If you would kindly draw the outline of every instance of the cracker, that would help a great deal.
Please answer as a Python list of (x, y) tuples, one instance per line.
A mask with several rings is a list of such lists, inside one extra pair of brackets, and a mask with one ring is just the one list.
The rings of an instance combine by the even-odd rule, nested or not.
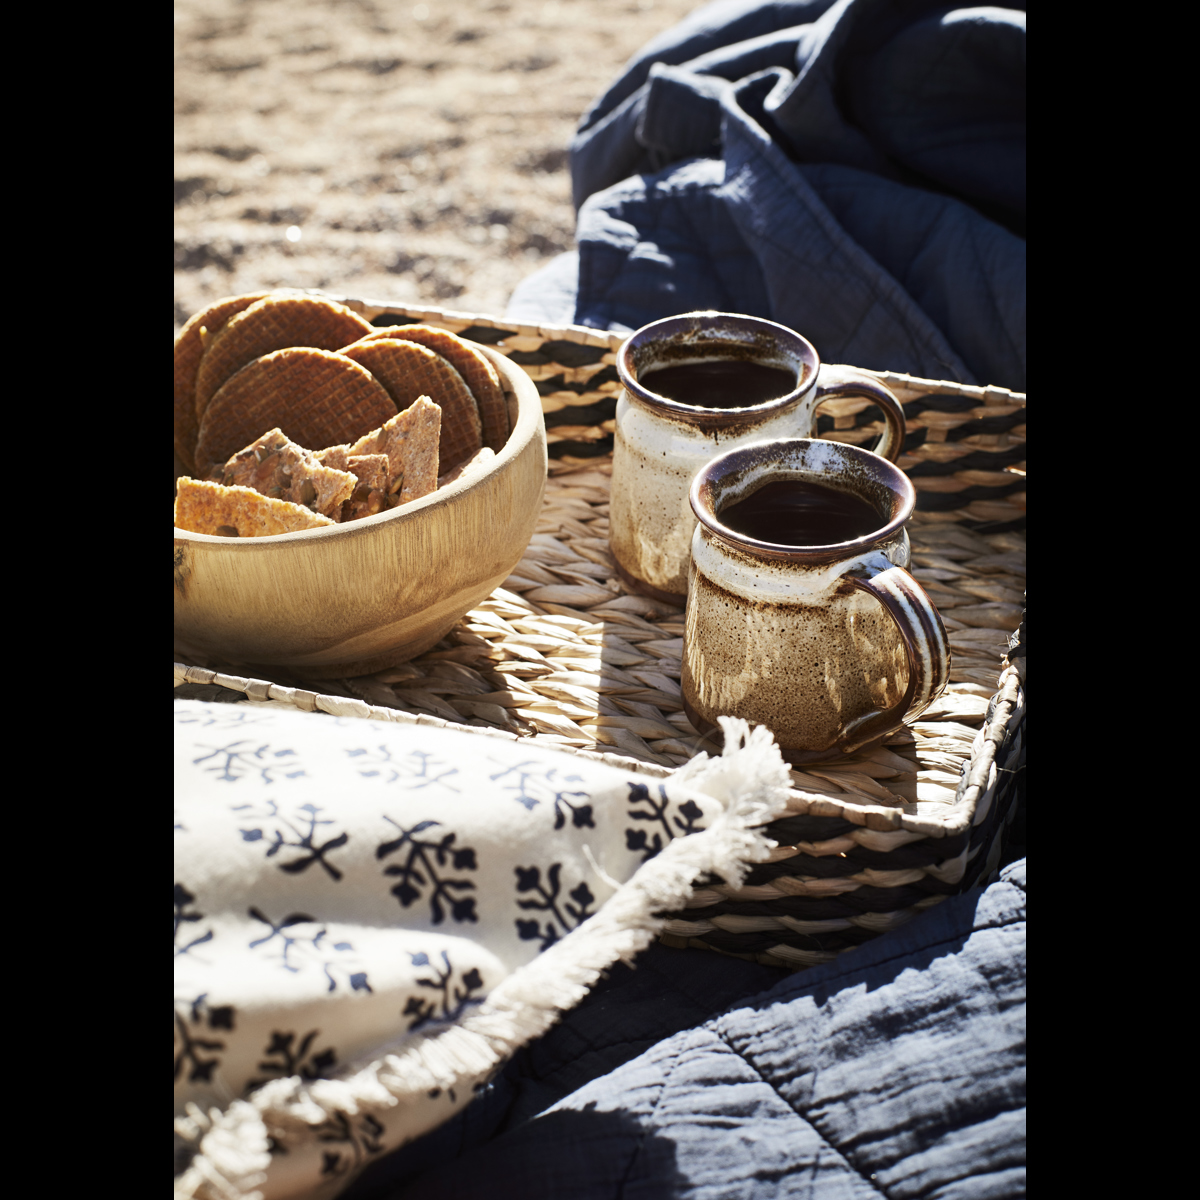
[(450, 468), (470, 458), (482, 445), (482, 427), (476, 402), (465, 381), (455, 368), (437, 353), (412, 341), (381, 338), (365, 339), (345, 348), (344, 354), (370, 371), (384, 386), (401, 412), (420, 396), (426, 396), (442, 410), (439, 456), (443, 468)]
[(437, 487), (441, 409), (426, 396), (421, 396), (406, 409), (381, 427), (364, 436), (348, 448), (348, 458), (365, 455), (386, 454), (389, 460), (388, 489), (390, 494), (396, 494), (396, 484), (400, 483), (399, 504), (433, 493)]
[(377, 427), (396, 414), (395, 406), (381, 384), (363, 367), (342, 356), (328, 351), (298, 347), (275, 351), (248, 364), (222, 386), (202, 414), (195, 456), (197, 471), (206, 472), (211, 464), (222, 463), (265, 431), (277, 427), (300, 446), (324, 447), (350, 441)]
[(213, 397), (232, 376), (249, 363), (275, 351), (290, 347), (309, 347), (330, 351), (349, 345), (371, 329), (369, 324), (347, 307), (327, 299), (299, 296), (267, 296), (229, 319), (222, 329), (209, 338), (197, 374), (195, 392), (197, 418), (202, 422), (204, 412)]
[(321, 464), (311, 452), (289, 440), (280, 428), (275, 428), (229, 459), (215, 476), (215, 481), (225, 485), (249, 487), (267, 496), (305, 506), (334, 520), (339, 520), (343, 504), (350, 498), (359, 481), (354, 473)]
[(339, 470), (345, 471), (349, 470), (348, 462), (350, 448), (348, 444), (342, 444), (315, 451), (313, 456), (324, 465)]
[(226, 299), (210, 305), (191, 317), (181, 331), (174, 344), (174, 452), (188, 470), (195, 470), (194, 454), (198, 431), (195, 403), (196, 377), (206, 344), (231, 318), (269, 294), (260, 292)]
[(331, 519), (299, 505), (265, 496), (253, 489), (239, 486), (229, 487), (216, 483), (180, 477), (174, 508), (175, 528), (203, 534), (246, 537), (268, 536), (335, 524)]
[(349, 470), (357, 480), (352, 496), (343, 504), (341, 520), (348, 521), (374, 515), (392, 506), (388, 492), (389, 484), (390, 462), (386, 453), (348, 457), (347, 461)]
[(383, 338), (407, 340), (427, 347), (448, 361), (461, 375), (476, 400), (482, 424), (482, 444), (498, 452), (505, 443), (510, 432), (507, 407), (499, 374), (486, 356), (464, 339), (444, 330), (422, 324), (383, 327), (367, 335), (364, 342)]

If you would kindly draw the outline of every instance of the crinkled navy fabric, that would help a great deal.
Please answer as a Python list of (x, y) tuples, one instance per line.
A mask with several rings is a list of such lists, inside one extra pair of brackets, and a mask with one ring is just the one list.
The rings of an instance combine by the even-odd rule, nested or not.
[(791, 326), (812, 340), (823, 359), (938, 378), (1025, 389), (1025, 12), (1013, 8), (957, 8), (925, 0), (842, 0), (807, 4), (722, 3), (706, 7), (644, 49), (584, 119), (571, 148), (579, 266), (565, 259), (523, 283), (508, 312), (516, 318), (626, 331), (676, 312), (709, 307), (764, 316)]
[[(636, 130), (651, 95), (650, 79), (670, 79), (670, 72), (663, 69), (687, 63), (687, 74), (737, 80), (769, 66), (792, 66), (800, 28), (820, 17), (831, 5), (831, 0), (780, 0), (771, 4), (753, 0), (718, 0), (693, 12), (681, 22), (647, 43), (627, 65), (623, 73), (584, 115), (572, 144), (571, 169), (576, 208), (590, 195), (638, 171), (660, 169), (670, 158), (658, 162), (637, 139)], [(656, 147), (679, 158), (688, 156), (669, 145)]]
[(713, 103), (727, 85), (774, 67), (784, 71), (766, 104), (767, 127), (796, 161), (840, 163), (904, 181), (932, 184), (984, 205), (1005, 220), (1023, 226), (1025, 211), (1025, 92), (1026, 14), (1021, 8), (954, 6), (939, 0), (848, 0), (762, 4), (742, 2), (710, 4), (647, 45), (585, 116), (572, 143), (573, 190), (577, 207), (589, 196), (636, 172), (658, 170), (671, 162), (711, 151), (720, 136)]
[[(641, 1005), (627, 1003), (600, 989), (520, 1059), (462, 1116), (479, 1121), (491, 1102), (490, 1129), (460, 1127), (420, 1164), (424, 1173), (376, 1172), (354, 1191), (355, 1200), (461, 1200), (483, 1195), (538, 1200), (567, 1196), (588, 1200), (685, 1196), (758, 1200), (783, 1196), (823, 1200), (885, 1196), (895, 1200), (1013, 1197), (1025, 1195), (1025, 996), (1026, 860), (1011, 864), (988, 890), (949, 899), (913, 922), (816, 969), (787, 976), (768, 989), (631, 1055), (629, 1049), (647, 1029), (706, 1005), (704, 993), (684, 999), (698, 981), (679, 956), (675, 973), (653, 965)], [(708, 955), (708, 990), (717, 996), (769, 969)], [(527, 1118), (529, 1110), (613, 1055), (626, 1059)]]
[(705, 950), (675, 950), (654, 943), (638, 957), (635, 969), (618, 963), (561, 1022), (546, 1035), (521, 1050), (485, 1092), (459, 1116), (375, 1166), (348, 1195), (346, 1200), (390, 1200), (400, 1186), (488, 1141), (521, 1126), (588, 1082), (603, 1076), (677, 1032), (695, 1027), (740, 1001), (773, 986), (792, 972), (732, 958), (719, 958)]
[(1026, 103), (1025, 99), (1026, 13), (995, 7), (939, 9), (906, 26), (874, 52), (855, 63), (850, 72), (849, 105), (857, 123), (895, 164), (960, 196), (1006, 224), (1023, 231), (1026, 208)]

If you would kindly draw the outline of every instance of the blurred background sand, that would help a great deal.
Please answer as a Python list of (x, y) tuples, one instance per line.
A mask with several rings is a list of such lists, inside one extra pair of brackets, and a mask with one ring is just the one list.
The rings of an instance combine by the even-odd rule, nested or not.
[(567, 145), (579, 118), (642, 44), (697, 6), (692, 0), (341, 0), (175, 0), (175, 329), (205, 304), (222, 297), (277, 286), (320, 288), (353, 296), (499, 315), (522, 277), (573, 244), (574, 219), (567, 168)]

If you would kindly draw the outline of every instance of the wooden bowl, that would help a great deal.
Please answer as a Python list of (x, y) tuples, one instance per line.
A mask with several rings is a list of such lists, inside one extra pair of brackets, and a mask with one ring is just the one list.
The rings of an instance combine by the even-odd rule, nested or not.
[(506, 393), (512, 433), (488, 469), (397, 509), (351, 523), (261, 538), (231, 539), (174, 529), (174, 624), (176, 653), (186, 658), (213, 658), (242, 664), (285, 665), (315, 679), (367, 674), (408, 660), (435, 645), (460, 618), (504, 580), (519, 561), (533, 533), (542, 502), (547, 471), (546, 437), (539, 394), (528, 375), (501, 355), (480, 346), (498, 370)]

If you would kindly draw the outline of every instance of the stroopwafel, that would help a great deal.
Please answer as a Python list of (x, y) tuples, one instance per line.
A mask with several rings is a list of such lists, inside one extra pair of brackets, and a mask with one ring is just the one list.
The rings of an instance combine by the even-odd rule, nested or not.
[(406, 340), (422, 345), (443, 357), (460, 373), (476, 400), (482, 425), (482, 444), (498, 452), (504, 444), (510, 431), (506, 404), (498, 372), (489, 360), (467, 341), (447, 331), (422, 324), (412, 324), (381, 328), (367, 335), (362, 341), (372, 341), (384, 338)]
[(348, 442), (385, 423), (397, 410), (383, 386), (362, 366), (341, 355), (318, 349), (294, 347), (273, 352), (249, 363), (228, 380), (212, 398), (201, 417), (195, 457), (197, 470), (206, 473), (211, 464), (220, 464), (268, 430), (277, 427), (301, 447), (318, 448)]
[(202, 426), (204, 412), (211, 399), (234, 374), (249, 363), (275, 351), (293, 347), (308, 347), (330, 351), (337, 350), (361, 338), (372, 327), (349, 308), (326, 299), (300, 296), (268, 296), (230, 318), (222, 329), (208, 340), (196, 377), (195, 392), (197, 420)]
[(482, 427), (476, 402), (464, 379), (454, 367), (438, 353), (412, 341), (378, 338), (362, 340), (344, 349), (342, 353), (368, 370), (384, 385), (399, 411), (405, 410), (420, 396), (425, 396), (442, 409), (439, 454), (441, 469), (445, 471), (472, 457), (482, 446)]
[(194, 454), (198, 430), (195, 396), (196, 377), (206, 344), (231, 318), (269, 294), (264, 291), (225, 299), (208, 306), (191, 317), (184, 326), (174, 344), (174, 450), (183, 465), (190, 470), (195, 470)]

